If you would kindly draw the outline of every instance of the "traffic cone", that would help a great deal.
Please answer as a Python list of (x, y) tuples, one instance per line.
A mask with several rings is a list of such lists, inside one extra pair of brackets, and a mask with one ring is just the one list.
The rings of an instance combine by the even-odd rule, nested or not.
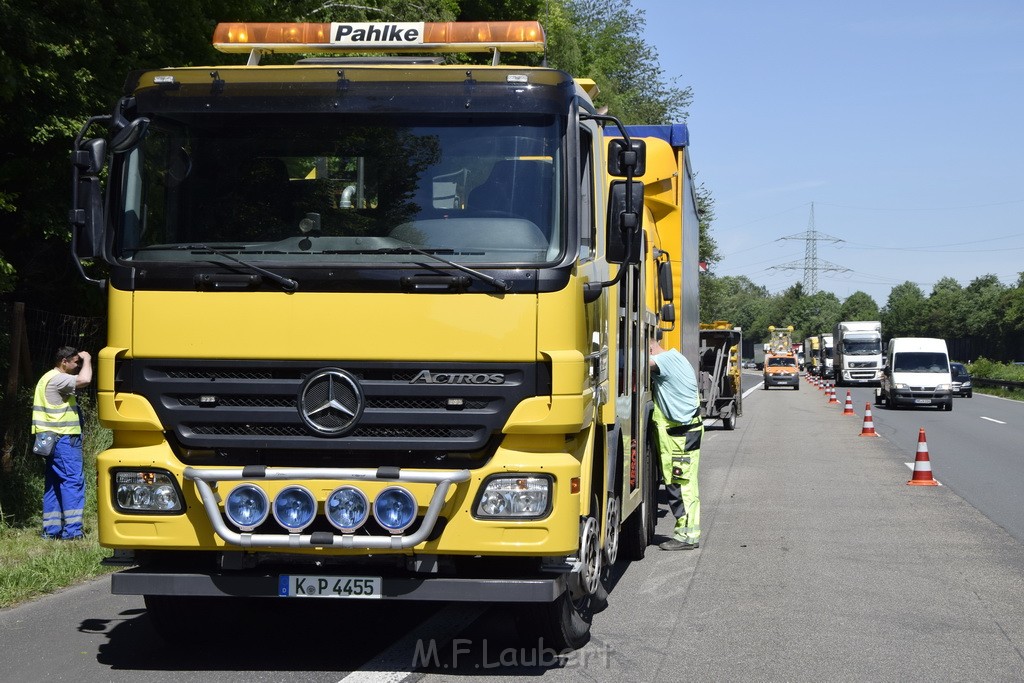
[(834, 404), (838, 405), (838, 401), (836, 397), (835, 388), (834, 382), (829, 384), (829, 397), (828, 404)]
[(870, 403), (866, 403), (865, 408), (864, 420), (862, 430), (859, 436), (877, 437), (878, 435), (875, 431), (870, 407)]
[(938, 482), (933, 478), (930, 463), (924, 428), (920, 428), (917, 450), (912, 479), (908, 483), (909, 485), (928, 486), (937, 486)]
[(852, 401), (851, 393), (852, 392), (848, 391), (846, 397), (843, 415), (855, 415), (853, 408)]

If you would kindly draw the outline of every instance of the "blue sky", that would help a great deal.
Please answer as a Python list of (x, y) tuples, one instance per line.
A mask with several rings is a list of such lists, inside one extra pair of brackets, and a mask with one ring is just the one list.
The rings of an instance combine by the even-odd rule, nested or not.
[(692, 165), (715, 198), (713, 233), (722, 257), (712, 270), (719, 275), (744, 275), (777, 294), (803, 278), (806, 241), (780, 239), (807, 233), (812, 223), (821, 238), (836, 237), (843, 242), (817, 241), (817, 259), (850, 271), (817, 273), (818, 289), (835, 293), (842, 300), (860, 289), (884, 307), (892, 287), (908, 280), (918, 283), (927, 296), (940, 277), (952, 277), (964, 285), (989, 273), (1011, 286), (1024, 268), (1024, 1), (864, 0), (859, 2), (731, 0), (632, 0), (634, 8), (645, 10), (647, 41), (657, 50), (666, 78), (694, 89), (689, 121)]

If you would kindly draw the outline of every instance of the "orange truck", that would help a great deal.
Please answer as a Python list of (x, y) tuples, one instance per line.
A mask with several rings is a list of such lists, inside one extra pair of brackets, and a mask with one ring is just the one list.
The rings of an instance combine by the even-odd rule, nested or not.
[(772, 387), (787, 386), (799, 391), (799, 371), (796, 354), (793, 349), (792, 334), (794, 327), (778, 328), (769, 325), (770, 338), (766, 345), (765, 359), (763, 377), (763, 388), (767, 390)]

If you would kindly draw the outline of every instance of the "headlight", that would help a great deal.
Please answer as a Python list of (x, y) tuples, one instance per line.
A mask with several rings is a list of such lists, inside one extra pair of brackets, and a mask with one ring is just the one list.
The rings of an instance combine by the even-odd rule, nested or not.
[(181, 498), (177, 485), (168, 473), (145, 471), (121, 471), (114, 474), (114, 496), (117, 507), (121, 510), (147, 512), (176, 512), (182, 510)]
[(269, 501), (265, 493), (259, 488), (251, 484), (243, 484), (232, 490), (226, 498), (224, 507), (227, 518), (242, 531), (250, 531), (264, 522), (268, 516), (270, 508)]
[(530, 475), (492, 477), (488, 480), (481, 494), (474, 515), (483, 518), (539, 518), (548, 514), (550, 508), (552, 483), (550, 477)]
[(907, 385), (902, 383), (895, 383), (894, 386), (896, 389), (901, 390), (907, 389)]
[(392, 533), (400, 533), (410, 526), (415, 519), (418, 507), (414, 496), (406, 488), (394, 486), (383, 489), (377, 496), (374, 502), (374, 515), (377, 521), (385, 528)]
[(936, 386), (936, 390), (939, 391), (950, 391), (951, 389), (951, 385), (949, 384), (940, 384)]
[(972, 384), (970, 380), (968, 380), (963, 382), (961, 386), (964, 388), (969, 388), (973, 385)]
[(363, 525), (369, 515), (369, 506), (367, 498), (359, 489), (351, 486), (343, 486), (334, 490), (327, 498), (325, 502), (325, 512), (331, 524), (344, 533), (351, 533)]
[(317, 509), (317, 502), (312, 493), (303, 486), (293, 485), (285, 488), (275, 497), (273, 508), (274, 517), (281, 526), (292, 532), (297, 532), (307, 527), (314, 519)]

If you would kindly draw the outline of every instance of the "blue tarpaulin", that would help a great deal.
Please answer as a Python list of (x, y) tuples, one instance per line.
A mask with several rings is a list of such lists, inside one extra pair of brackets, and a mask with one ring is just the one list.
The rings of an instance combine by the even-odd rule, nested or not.
[(688, 129), (686, 124), (679, 123), (668, 125), (638, 125), (626, 126), (626, 130), (631, 137), (655, 137), (666, 141), (674, 148), (688, 147), (689, 141)]

